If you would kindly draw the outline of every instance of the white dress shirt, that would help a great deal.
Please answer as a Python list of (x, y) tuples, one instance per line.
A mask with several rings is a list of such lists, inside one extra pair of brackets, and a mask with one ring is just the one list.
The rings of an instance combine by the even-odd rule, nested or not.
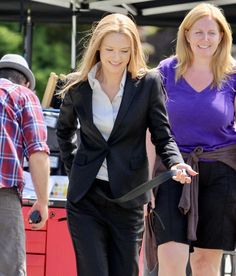
[[(107, 141), (112, 131), (114, 124), (116, 118), (118, 113), (123, 95), (126, 78), (127, 70), (124, 71), (120, 85), (119, 91), (111, 102), (107, 94), (103, 90), (100, 85), (99, 81), (95, 78), (98, 67), (101, 63), (97, 63), (90, 71), (88, 75), (88, 80), (92, 90), (93, 90), (92, 100), (93, 122), (101, 133), (105, 140)], [(97, 178), (102, 180), (109, 181), (106, 158), (105, 159), (96, 177)]]

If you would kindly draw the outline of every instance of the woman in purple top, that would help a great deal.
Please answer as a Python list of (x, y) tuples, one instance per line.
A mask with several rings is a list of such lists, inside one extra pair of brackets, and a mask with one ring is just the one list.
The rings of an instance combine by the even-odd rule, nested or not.
[[(235, 117), (236, 74), (234, 68), (234, 61), (231, 55), (232, 37), (230, 28), (220, 9), (210, 4), (202, 3), (193, 8), (186, 16), (180, 26), (177, 37), (176, 55), (162, 61), (158, 66), (162, 76), (163, 83), (167, 96), (166, 103), (173, 135), (183, 155), (189, 162), (193, 162), (198, 167), (199, 175), (198, 183), (191, 184), (193, 190), (198, 187), (194, 192), (193, 199), (189, 196), (191, 203), (187, 212), (181, 212), (180, 205), (180, 199), (186, 186), (170, 181), (161, 186), (156, 193), (155, 208), (161, 220), (156, 219), (154, 226), (158, 246), (159, 276), (170, 275), (185, 276), (190, 247), (191, 254), (190, 261), (193, 276), (218, 276), (223, 250), (234, 250), (236, 238), (236, 132), (234, 127)], [(196, 223), (196, 235), (188, 236), (189, 232), (194, 233), (194, 220)], [(190, 222), (191, 212), (194, 208), (193, 219)], [(160, 221), (164, 222), (165, 230)]]

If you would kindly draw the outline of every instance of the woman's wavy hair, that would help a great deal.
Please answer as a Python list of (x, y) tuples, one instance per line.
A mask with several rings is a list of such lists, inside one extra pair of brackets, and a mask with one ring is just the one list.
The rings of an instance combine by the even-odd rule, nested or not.
[(212, 86), (221, 87), (222, 83), (228, 78), (229, 74), (235, 72), (234, 65), (235, 67), (235, 61), (231, 55), (232, 47), (232, 34), (230, 26), (227, 21), (221, 9), (209, 3), (201, 3), (188, 12), (178, 29), (176, 48), (176, 55), (178, 62), (176, 68), (176, 81), (178, 81), (185, 73), (188, 67), (192, 64), (193, 60), (193, 53), (189, 44), (186, 38), (185, 34), (193, 25), (197, 21), (205, 16), (209, 16), (216, 21), (219, 27), (219, 31), (222, 32), (222, 38), (215, 53), (214, 54), (210, 65), (213, 73), (213, 81)]
[(71, 73), (67, 75), (67, 80), (65, 85), (59, 93), (63, 95), (67, 91), (73, 86), (78, 83), (87, 80), (88, 74), (91, 69), (96, 63), (100, 61), (100, 56), (99, 52), (100, 46), (103, 40), (106, 35), (113, 32), (127, 35), (131, 42), (131, 55), (130, 60), (128, 66), (128, 72), (130, 72), (132, 78), (140, 78), (145, 75), (148, 70), (146, 65), (144, 51), (143, 53), (140, 37), (136, 25), (131, 18), (127, 16), (122, 14), (115, 13), (106, 16), (93, 26), (85, 47), (85, 51), (76, 72)]

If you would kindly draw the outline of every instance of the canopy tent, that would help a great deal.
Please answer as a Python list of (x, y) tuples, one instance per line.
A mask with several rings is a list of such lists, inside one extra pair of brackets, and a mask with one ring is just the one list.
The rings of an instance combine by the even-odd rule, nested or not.
[[(22, 20), (27, 9), (31, 10), (32, 21), (35, 22), (71, 23), (71, 18), (73, 14), (77, 14), (77, 23), (90, 23), (102, 17), (105, 13), (116, 12), (132, 14), (139, 25), (170, 26), (178, 26), (186, 12), (197, 4), (204, 1), (188, 0), (108, 0), (102, 0), (98, 1), (90, 0), (6, 0), (0, 0), (0, 20), (15, 21), (20, 21)], [(208, 1), (222, 7), (228, 20), (232, 25), (236, 26), (236, 0), (212, 0), (214, 1)]]
[[(132, 15), (138, 25), (149, 25), (163, 27), (176, 27), (179, 25), (187, 11), (202, 1), (186, 0), (103, 0), (99, 1), (89, 0), (4, 0), (0, 0), (0, 21), (18, 21), (24, 26), (25, 34), (25, 45), (24, 49), (26, 58), (31, 65), (32, 25), (39, 22), (47, 22), (71, 24), (72, 29), (71, 36), (71, 69), (75, 68), (76, 56), (76, 28), (78, 24), (89, 23), (98, 20), (107, 13), (116, 12)], [(215, 0), (211, 2), (223, 9), (228, 21), (232, 27), (236, 25), (236, 0)]]

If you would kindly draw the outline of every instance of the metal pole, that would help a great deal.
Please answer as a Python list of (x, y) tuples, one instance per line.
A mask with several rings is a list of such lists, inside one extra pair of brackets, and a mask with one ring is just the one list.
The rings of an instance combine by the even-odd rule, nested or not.
[(73, 72), (76, 68), (76, 41), (77, 23), (76, 6), (76, 0), (73, 0), (72, 5), (72, 24), (71, 41), (71, 69)]
[(31, 10), (29, 7), (27, 10), (27, 14), (25, 23), (24, 38), (24, 53), (25, 59), (26, 59), (28, 63), (30, 68), (31, 68), (32, 60), (32, 27), (31, 14)]

